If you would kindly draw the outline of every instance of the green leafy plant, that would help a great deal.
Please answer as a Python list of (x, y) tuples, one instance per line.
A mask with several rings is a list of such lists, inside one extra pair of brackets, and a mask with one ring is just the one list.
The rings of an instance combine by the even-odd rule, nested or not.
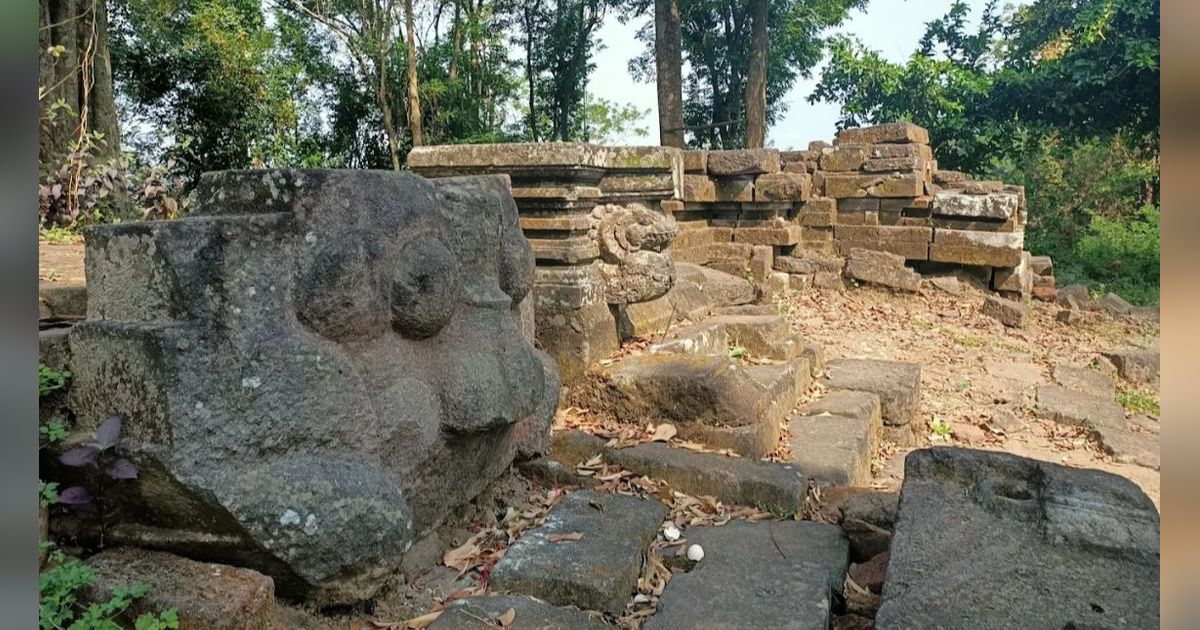
[[(116, 620), (128, 611), (134, 601), (146, 595), (150, 589), (148, 585), (140, 584), (115, 588), (111, 596), (107, 601), (92, 603), (85, 606), (80, 602), (81, 591), (93, 583), (97, 575), (96, 570), (76, 558), (71, 558), (57, 548), (49, 553), (48, 568), (39, 574), (39, 627), (43, 630), (120, 630), (124, 627)], [(178, 614), (174, 608), (158, 613), (144, 613), (136, 618), (134, 625), (136, 630), (170, 630), (179, 628)], [(42, 548), (53, 548), (52, 543), (42, 542)]]
[(1158, 398), (1154, 393), (1143, 390), (1128, 390), (1119, 392), (1116, 397), (1117, 402), (1130, 413), (1141, 413), (1157, 417), (1160, 415), (1160, 404)]
[(742, 358), (746, 356), (748, 351), (744, 346), (732, 346), (729, 351), (729, 355), (731, 359), (738, 359)]
[(65, 387), (71, 375), (69, 371), (51, 368), (43, 364), (39, 364), (39, 396), (44, 397), (53, 392)]
[(942, 440), (949, 440), (952, 433), (950, 426), (943, 420), (936, 416), (928, 423), (931, 431), (931, 439)]
[(41, 507), (48, 507), (58, 502), (58, 493), (57, 491), (59, 483), (55, 482), (45, 482), (39, 479), (39, 503)]
[(39, 433), (44, 439), (46, 444), (54, 444), (60, 442), (66, 438), (68, 434), (65, 421), (61, 416), (55, 416), (49, 421), (39, 426)]

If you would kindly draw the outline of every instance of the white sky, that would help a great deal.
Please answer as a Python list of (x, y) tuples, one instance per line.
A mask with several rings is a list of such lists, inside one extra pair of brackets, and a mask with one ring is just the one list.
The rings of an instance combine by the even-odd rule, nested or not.
[[(658, 144), (656, 88), (653, 83), (636, 83), (628, 72), (628, 61), (642, 51), (643, 46), (634, 36), (649, 17), (623, 25), (610, 15), (597, 36), (604, 46), (595, 57), (596, 68), (589, 80), (589, 92), (618, 103), (631, 103), (642, 110), (650, 110), (642, 125), (648, 129), (649, 134), (640, 138), (629, 133), (620, 142), (632, 144)], [(944, 15), (954, 0), (871, 0), (865, 11), (854, 11), (843, 25), (834, 31), (853, 35), (892, 61), (903, 61), (914, 51), (925, 30), (925, 24)], [(799, 79), (785, 98), (789, 107), (779, 121), (768, 130), (767, 144), (781, 149), (804, 149), (811, 140), (832, 140), (839, 111), (837, 105), (822, 103), (811, 105), (805, 101), (819, 79), (821, 67), (814, 68), (812, 79)], [(987, 0), (966, 0), (971, 9), (970, 22), (974, 25)]]

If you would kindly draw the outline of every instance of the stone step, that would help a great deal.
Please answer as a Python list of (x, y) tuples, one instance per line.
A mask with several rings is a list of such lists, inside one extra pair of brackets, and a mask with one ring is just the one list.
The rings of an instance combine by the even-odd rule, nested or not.
[[(490, 585), (498, 591), (534, 596), (553, 605), (572, 606), (619, 616), (635, 592), (645, 553), (667, 514), (665, 506), (657, 501), (585, 490), (570, 494), (551, 510), (543, 525), (525, 532), (507, 551), (491, 572)], [(557, 540), (557, 536), (580, 534), (579, 540)]]
[(785, 521), (732, 522), (724, 526), (688, 528), (684, 533), (687, 543), (680, 550), (697, 543), (704, 551), (704, 557), (687, 572), (676, 574), (667, 585), (660, 600), (657, 613), (647, 620), (645, 630), (670, 630), (681, 628), (757, 629), (776, 628), (827, 630), (829, 622), (832, 593), (840, 594), (847, 567), (847, 542), (838, 526), (811, 522)]
[(920, 428), (916, 421), (920, 397), (921, 366), (916, 363), (860, 358), (828, 360), (825, 367), (826, 377), (824, 383), (830, 391), (845, 390), (873, 393), (880, 397), (885, 438), (902, 446), (914, 445)]
[(649, 350), (653, 353), (675, 353), (728, 354), (736, 347), (740, 347), (751, 357), (773, 360), (789, 360), (811, 352), (809, 345), (800, 335), (792, 333), (787, 322), (776, 314), (728, 314), (714, 316), (701, 322), (672, 330), (662, 342), (653, 345)]
[(1072, 468), (1003, 453), (948, 447), (916, 450), (907, 456), (894, 537), (875, 628), (882, 630), (921, 628), (1159, 628), (1160, 517), (1152, 501), (1131, 481), (1103, 471)]
[(810, 405), (788, 422), (791, 461), (817, 484), (834, 485), (868, 486), (872, 478), (870, 466), (871, 460), (879, 445), (883, 428), (880, 399), (875, 393), (840, 390), (832, 392)]
[[(610, 627), (595, 618), (589, 613), (573, 607), (556, 607), (533, 597), (505, 595), (471, 597), (454, 601), (443, 609), (442, 614), (429, 626), (429, 630), (492, 630), (503, 627), (534, 630), (603, 630)], [(513, 614), (512, 620), (504, 620), (504, 616), (511, 610)]]
[(662, 443), (646, 443), (624, 448), (606, 448), (604, 440), (577, 429), (555, 433), (550, 457), (521, 464), (523, 474), (561, 485), (595, 485), (595, 479), (575, 473), (574, 466), (597, 455), (614, 464), (638, 474), (666, 481), (679, 491), (694, 495), (710, 495), (725, 503), (752, 506), (778, 514), (792, 514), (803, 509), (810, 481), (797, 467), (786, 464), (695, 451)]
[(717, 448), (728, 448), (746, 456), (761, 458), (777, 449), (781, 425), (811, 380), (810, 362), (804, 355), (778, 364), (745, 365), (724, 355), (684, 354), (671, 351), (631, 356), (601, 370), (597, 379), (578, 394), (580, 406), (607, 413), (620, 420), (639, 424), (669, 422), (675, 424), (681, 438), (695, 441)]
[(809, 481), (798, 468), (791, 465), (745, 458), (729, 457), (721, 454), (697, 452), (661, 443), (647, 443), (625, 448), (603, 450), (605, 459), (637, 474), (663, 480), (679, 491), (696, 496), (709, 495), (724, 503), (751, 506), (783, 516), (795, 514), (802, 509), (806, 501)]

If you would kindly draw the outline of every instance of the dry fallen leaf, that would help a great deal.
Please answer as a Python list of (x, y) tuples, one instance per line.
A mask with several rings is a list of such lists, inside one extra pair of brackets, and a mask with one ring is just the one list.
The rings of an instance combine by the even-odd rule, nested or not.
[(576, 541), (581, 540), (584, 535), (580, 532), (571, 532), (573, 533), (561, 534), (552, 534), (547, 537), (548, 542)]
[(463, 571), (469, 568), (471, 560), (480, 554), (481, 550), (480, 544), (485, 532), (480, 532), (469, 539), (462, 545), (454, 549), (448, 550), (443, 557), (443, 565)]
[(515, 608), (509, 608), (506, 612), (498, 616), (495, 620), (501, 628), (511, 626), (515, 618), (516, 614)]
[(443, 612), (439, 611), (432, 612), (404, 621), (403, 630), (419, 630), (429, 627)]
[(677, 434), (677, 430), (673, 424), (667, 423), (662, 423), (657, 426), (650, 441), (661, 442), (667, 442)]

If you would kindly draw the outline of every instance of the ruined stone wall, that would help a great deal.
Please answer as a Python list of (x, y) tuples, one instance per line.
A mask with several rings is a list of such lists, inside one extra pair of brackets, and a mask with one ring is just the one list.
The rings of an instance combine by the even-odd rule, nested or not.
[(780, 152), (772, 149), (684, 152), (683, 212), (677, 215), (682, 233), (671, 249), (676, 260), (694, 262), (765, 282), (772, 269), (802, 276), (789, 282), (793, 288), (803, 288), (820, 272), (817, 264), (800, 265), (787, 258), (847, 255), (852, 248), (887, 251), (902, 256), (922, 270), (964, 266), (996, 290), (1028, 298), (1032, 279), (1024, 246), (1026, 208), (1023, 188), (994, 181), (971, 181), (961, 173), (938, 170), (926, 130), (906, 122), (841, 131), (832, 145), (813, 141), (808, 150)]
[(659, 329), (674, 317), (670, 301), (662, 298), (674, 282), (674, 262), (696, 263), (755, 282), (764, 300), (777, 290), (842, 284), (841, 258), (857, 247), (898, 254), (922, 271), (966, 270), (984, 284), (1011, 297), (1028, 299), (1034, 279), (1028, 253), (1023, 251), (1026, 214), (1023, 188), (990, 181), (969, 181), (964, 174), (938, 170), (926, 130), (905, 122), (841, 131), (832, 145), (816, 141), (805, 151), (752, 150), (686, 151), (662, 147), (606, 147), (583, 143), (539, 143), (418, 147), (409, 155), (409, 168), (428, 177), (503, 173), (510, 176), (521, 225), (535, 252), (537, 269), (532, 301), (537, 341), (557, 361), (566, 383), (580, 376), (587, 367), (615, 351), (621, 339)]
[(585, 143), (522, 143), (483, 145), (451, 145), (415, 148), (409, 157), (409, 168), (430, 178), (502, 173), (511, 177), (512, 193), (518, 207), (520, 225), (532, 246), (537, 266), (532, 301), (537, 343), (558, 361), (565, 382), (581, 376), (587, 366), (612, 353), (619, 347), (618, 320), (626, 305), (652, 300), (668, 292), (674, 280), (674, 267), (666, 250), (677, 231), (672, 214), (683, 207), (679, 199), (683, 156), (678, 149), (659, 147), (606, 147)]

